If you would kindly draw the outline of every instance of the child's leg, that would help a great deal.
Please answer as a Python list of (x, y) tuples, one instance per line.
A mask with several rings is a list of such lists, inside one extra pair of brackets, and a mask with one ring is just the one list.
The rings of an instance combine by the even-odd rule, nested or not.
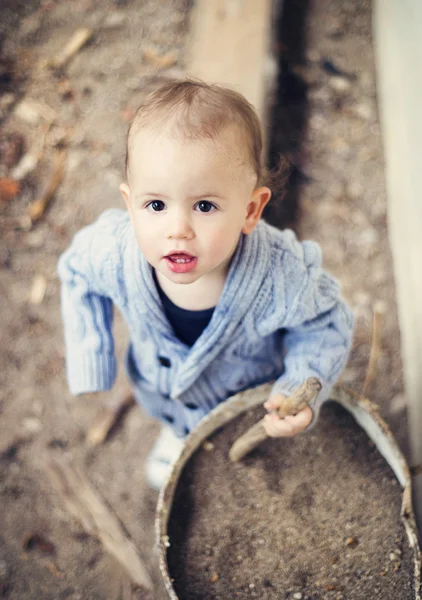
[(163, 426), (155, 443), (146, 460), (146, 474), (149, 485), (158, 492), (166, 482), (171, 472), (172, 466), (179, 457), (184, 445), (184, 439), (177, 437), (171, 427)]

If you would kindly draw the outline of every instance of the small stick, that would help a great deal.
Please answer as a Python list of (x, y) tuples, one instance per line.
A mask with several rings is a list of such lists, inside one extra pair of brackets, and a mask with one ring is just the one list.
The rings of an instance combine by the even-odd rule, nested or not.
[(57, 58), (53, 59), (51, 62), (52, 67), (56, 69), (62, 69), (79, 50), (89, 41), (93, 34), (92, 30), (88, 28), (81, 28), (76, 30)]
[(68, 511), (81, 522), (86, 532), (98, 538), (106, 549), (122, 566), (130, 576), (134, 583), (150, 593), (153, 589), (153, 584), (148, 572), (133, 543), (124, 532), (117, 518), (106, 505), (104, 501), (93, 488), (80, 469), (76, 469), (69, 461), (62, 458), (55, 457), (49, 459), (46, 466), (53, 485), (62, 498)]
[[(319, 380), (314, 377), (310, 377), (285, 400), (276, 411), (279, 417), (283, 418), (288, 415), (295, 415), (303, 409), (319, 392), (322, 386)], [(231, 461), (236, 462), (240, 460), (261, 443), (269, 437), (266, 432), (262, 419), (249, 429), (247, 432), (237, 439), (230, 449), (229, 454)]]
[(54, 171), (52, 177), (40, 198), (31, 203), (28, 209), (29, 214), (32, 223), (36, 222), (43, 216), (48, 204), (53, 196), (57, 188), (63, 177), (66, 154), (66, 150), (60, 150), (57, 156)]
[(372, 336), (371, 346), (369, 360), (366, 374), (362, 390), (362, 396), (365, 396), (369, 388), (375, 377), (376, 373), (378, 356), (381, 348), (381, 333), (383, 318), (385, 311), (384, 302), (377, 302), (374, 306), (373, 313)]
[(93, 425), (88, 431), (86, 441), (91, 447), (95, 447), (105, 442), (112, 430), (118, 426), (131, 407), (135, 405), (136, 401), (132, 393), (128, 393), (123, 398), (116, 406), (107, 409), (99, 423)]

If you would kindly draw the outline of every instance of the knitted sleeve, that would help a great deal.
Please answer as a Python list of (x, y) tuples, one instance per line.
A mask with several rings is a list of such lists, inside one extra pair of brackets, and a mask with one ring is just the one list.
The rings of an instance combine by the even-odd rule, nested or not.
[(70, 390), (75, 395), (85, 393), (111, 389), (116, 377), (116, 361), (114, 351), (114, 342), (112, 333), (113, 305), (111, 297), (114, 263), (119, 261), (115, 240), (111, 230), (113, 222), (120, 217), (120, 211), (106, 211), (97, 222), (83, 229), (76, 234), (70, 247), (59, 259), (58, 272), (61, 283), (61, 306), (65, 337), (67, 378)]
[(341, 297), (338, 282), (321, 269), (321, 252), (319, 246), (313, 242), (299, 243), (296, 239), (286, 259), (289, 264), (284, 284), (292, 289), (284, 296), (289, 298), (283, 322), (285, 355), (284, 371), (274, 385), (272, 393), (282, 393), (288, 395), (308, 377), (313, 376), (320, 378), (323, 387), (316, 400), (311, 404), (314, 414), (318, 413), (321, 403), (328, 397), (331, 387), (339, 377), (346, 363), (351, 348), (353, 324), (352, 312)]

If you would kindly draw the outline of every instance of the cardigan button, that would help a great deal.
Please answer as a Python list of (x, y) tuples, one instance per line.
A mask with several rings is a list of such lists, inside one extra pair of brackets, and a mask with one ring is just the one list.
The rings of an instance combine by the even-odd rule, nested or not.
[(161, 356), (159, 356), (158, 359), (161, 366), (169, 368), (170, 366), (171, 368), (171, 362), (169, 358)]
[(187, 403), (185, 404), (186, 408), (187, 408), (191, 410), (197, 410), (199, 408), (198, 405), (197, 405), (193, 403)]

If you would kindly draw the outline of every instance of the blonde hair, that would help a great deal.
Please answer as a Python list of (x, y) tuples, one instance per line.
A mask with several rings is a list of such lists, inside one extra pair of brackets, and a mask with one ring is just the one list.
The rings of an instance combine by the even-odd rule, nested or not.
[(263, 164), (263, 138), (261, 125), (254, 107), (239, 93), (223, 86), (210, 84), (197, 80), (187, 79), (187, 80), (170, 82), (148, 95), (137, 111), (129, 127), (127, 135), (125, 169), (127, 174), (129, 170), (129, 155), (131, 142), (136, 132), (143, 127), (154, 128), (163, 127), (171, 122), (182, 135), (190, 139), (215, 139), (222, 131), (230, 126), (235, 127), (245, 147), (249, 162), (257, 177), (257, 186), (264, 185), (270, 180), (275, 184), (285, 170), (285, 163), (275, 177), (269, 173)]

